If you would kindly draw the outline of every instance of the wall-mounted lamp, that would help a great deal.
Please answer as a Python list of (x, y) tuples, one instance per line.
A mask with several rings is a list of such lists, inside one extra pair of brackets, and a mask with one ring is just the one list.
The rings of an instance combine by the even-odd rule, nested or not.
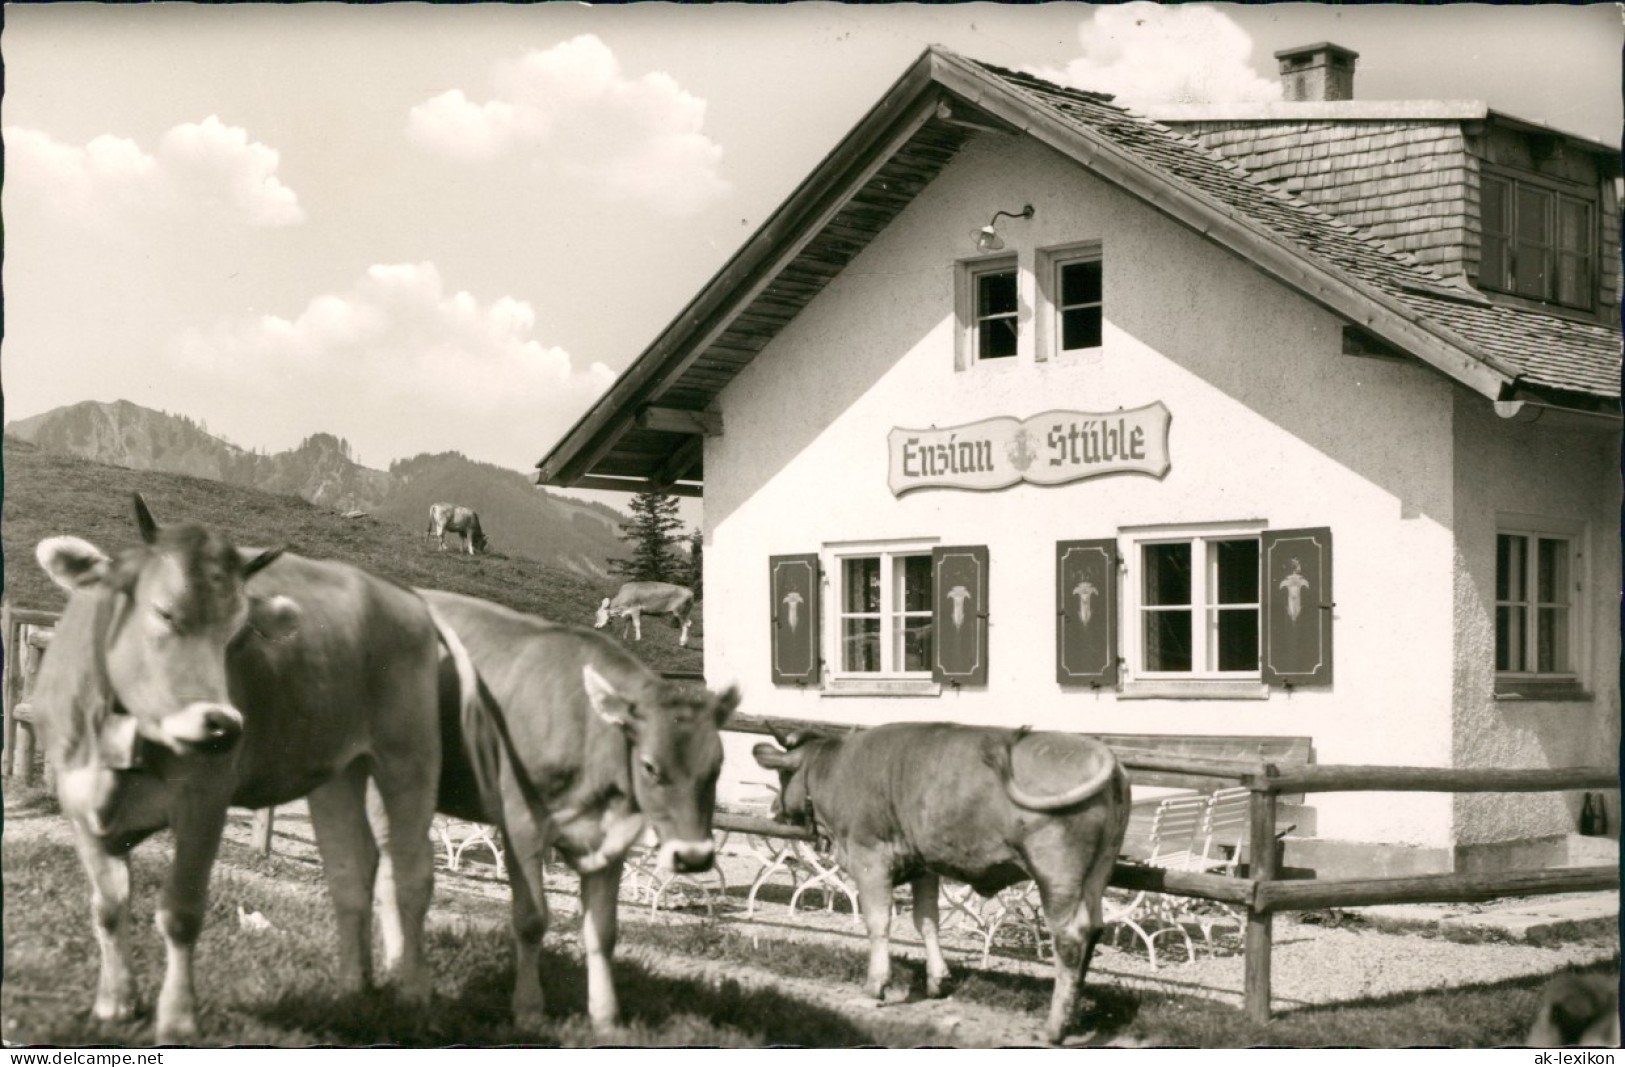
[(997, 211), (986, 226), (972, 232), (972, 236), (976, 239), (978, 251), (994, 251), (1003, 249), (1005, 245), (1003, 240), (996, 231), (996, 223), (1002, 217), (1031, 219), (1036, 212), (1032, 204), (1026, 204), (1020, 212)]

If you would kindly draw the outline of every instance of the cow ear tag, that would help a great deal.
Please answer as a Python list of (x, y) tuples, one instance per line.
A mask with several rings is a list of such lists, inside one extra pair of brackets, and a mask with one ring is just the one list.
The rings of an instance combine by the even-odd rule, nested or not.
[(98, 737), (98, 743), (101, 762), (105, 767), (115, 770), (125, 770), (136, 769), (142, 766), (140, 755), (140, 740), (134, 716), (122, 712), (108, 716), (101, 726)]

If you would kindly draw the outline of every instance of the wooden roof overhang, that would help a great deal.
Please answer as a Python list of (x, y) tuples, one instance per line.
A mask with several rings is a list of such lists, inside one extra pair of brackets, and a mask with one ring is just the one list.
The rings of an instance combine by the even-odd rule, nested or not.
[(942, 170), (974, 133), (978, 119), (973, 110), (952, 106), (934, 86), (932, 54), (926, 53), (806, 179), (538, 465), (538, 484), (700, 496), (704, 437), (723, 430), (711, 406), (718, 393)]
[[(931, 47), (905, 74), (538, 464), (538, 484), (702, 496), (704, 438), (723, 431), (711, 403), (732, 378), (939, 173), (979, 130), (1025, 133), (1056, 150), (1370, 335), (1494, 401), (1511, 401), (1521, 393), (1518, 369), (1475, 347), (1391, 294), (1292, 244), (1254, 218), (1138, 157), (1099, 131), (1069, 121), (1013, 83), (957, 55)], [(1436, 297), (1456, 295), (1418, 276), (1418, 291)], [(1461, 301), (1483, 303), (1482, 296), (1463, 290)]]

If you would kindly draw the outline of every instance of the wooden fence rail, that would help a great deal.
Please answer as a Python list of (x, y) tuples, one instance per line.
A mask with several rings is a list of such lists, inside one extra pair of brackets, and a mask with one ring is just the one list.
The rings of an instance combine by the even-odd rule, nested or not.
[[(1166, 879), (1162, 892), (1246, 905), (1245, 970), (1243, 981), (1248, 1018), (1267, 1024), (1271, 1010), (1271, 955), (1276, 911), (1485, 900), (1513, 896), (1617, 890), (1621, 881), (1617, 866), (1575, 867), (1553, 870), (1509, 870), (1479, 874), (1431, 874), (1389, 879), (1333, 879), (1280, 882), (1277, 852), (1266, 844), (1276, 839), (1276, 802), (1283, 793), (1343, 793), (1347, 791), (1429, 791), (1433, 793), (1518, 793), (1618, 788), (1618, 771), (1603, 767), (1575, 767), (1552, 770), (1504, 770), (1500, 768), (1353, 767), (1337, 765), (1299, 765), (1285, 768), (1266, 762), (1240, 779), (1251, 792), (1250, 828), (1252, 845), (1247, 879), (1219, 879), (1241, 883), (1240, 895), (1188, 878)], [(1149, 762), (1159, 772), (1177, 771), (1189, 776), (1220, 775), (1197, 760), (1163, 756)], [(1138, 879), (1120, 863), (1111, 877), (1112, 885), (1130, 885)], [(1131, 772), (1148, 761), (1130, 754), (1122, 762)]]

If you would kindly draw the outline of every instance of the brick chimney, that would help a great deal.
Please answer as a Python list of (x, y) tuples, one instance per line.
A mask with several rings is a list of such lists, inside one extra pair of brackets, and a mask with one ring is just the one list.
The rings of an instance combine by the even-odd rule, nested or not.
[(1274, 52), (1277, 58), (1286, 101), (1299, 102), (1349, 100), (1353, 98), (1354, 72), (1358, 53), (1328, 41)]

